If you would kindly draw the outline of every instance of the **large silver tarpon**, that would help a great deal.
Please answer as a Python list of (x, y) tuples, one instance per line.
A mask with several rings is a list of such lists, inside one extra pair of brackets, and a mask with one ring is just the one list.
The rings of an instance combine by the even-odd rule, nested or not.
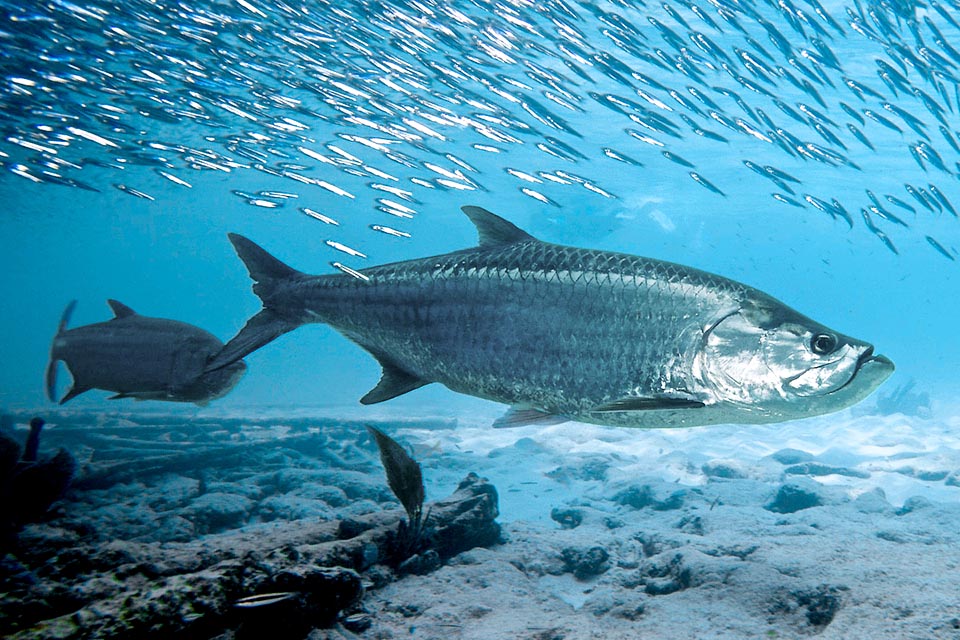
[(436, 381), (455, 391), (512, 405), (496, 426), (572, 421), (645, 428), (690, 426), (721, 423), (768, 423), (834, 412), (864, 399), (894, 371), (893, 362), (874, 353), (871, 345), (836, 332), (804, 316), (763, 292), (731, 280), (677, 264), (625, 254), (561, 246), (543, 242), (478, 206), (462, 208), (479, 231), (479, 247), (438, 256), (378, 266), (361, 271), (359, 278), (344, 274), (312, 276), (295, 271), (246, 238), (231, 233), (230, 240), (255, 281), (254, 290), (265, 305), (209, 365), (208, 372), (229, 365), (277, 337), (307, 322), (325, 322), (370, 352), (384, 368), (380, 383), (360, 400), (364, 405), (387, 400)]

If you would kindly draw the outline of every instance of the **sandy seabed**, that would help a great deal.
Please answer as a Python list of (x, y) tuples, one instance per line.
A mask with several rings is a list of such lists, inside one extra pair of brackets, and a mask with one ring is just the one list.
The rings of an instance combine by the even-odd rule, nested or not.
[[(493, 430), (490, 417), (376, 419), (376, 425), (410, 448), (423, 467), (429, 501), (446, 497), (471, 471), (488, 480), (499, 496), (500, 539), (409, 570), (360, 571), (364, 594), (311, 630), (299, 628), (289, 637), (578, 639), (582, 638), (960, 638), (960, 418), (873, 415), (863, 410), (767, 427), (720, 426), (668, 431), (627, 430), (578, 424)], [(302, 537), (328, 522), (367, 522), (399, 512), (362, 421), (266, 412), (256, 416), (202, 413), (191, 416), (62, 413), (50, 415), (41, 450), (65, 447), (77, 457), (82, 475), (46, 522), (27, 525), (4, 561), (0, 624), (16, 637), (138, 637), (136, 624), (153, 624), (153, 638), (176, 632), (188, 637), (242, 637), (229, 615), (212, 624), (215, 599), (242, 595), (251, 567), (279, 567), (278, 548), (297, 548), (302, 568), (318, 541)], [(229, 594), (204, 592), (197, 582), (228, 570), (237, 573)]]

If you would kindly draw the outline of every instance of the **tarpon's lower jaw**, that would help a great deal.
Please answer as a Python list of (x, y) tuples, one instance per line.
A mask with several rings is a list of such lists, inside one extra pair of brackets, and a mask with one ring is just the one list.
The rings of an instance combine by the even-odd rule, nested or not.
[(890, 359), (882, 355), (874, 355), (874, 348), (869, 346), (859, 358), (854, 372), (848, 381), (840, 387), (832, 391), (828, 395), (842, 391), (856, 380), (870, 386), (871, 391), (887, 379), (895, 371), (895, 365)]

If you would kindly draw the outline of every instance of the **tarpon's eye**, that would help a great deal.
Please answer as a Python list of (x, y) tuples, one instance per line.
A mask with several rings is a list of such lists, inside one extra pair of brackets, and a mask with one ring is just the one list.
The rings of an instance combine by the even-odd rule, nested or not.
[(838, 342), (837, 337), (831, 334), (822, 333), (814, 336), (810, 342), (811, 350), (816, 354), (821, 355), (825, 355), (834, 351)]

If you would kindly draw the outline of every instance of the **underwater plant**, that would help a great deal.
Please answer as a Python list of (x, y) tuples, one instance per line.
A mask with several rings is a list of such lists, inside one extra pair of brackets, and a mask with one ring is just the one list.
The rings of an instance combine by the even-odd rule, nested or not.
[(421, 467), (403, 447), (391, 438), (371, 425), (367, 425), (367, 429), (374, 439), (380, 452), (381, 461), (385, 469), (389, 487), (405, 509), (408, 519), (406, 524), (402, 523), (398, 534), (399, 550), (403, 556), (414, 553), (421, 540), (429, 514), (424, 515), (423, 510), (425, 495)]

